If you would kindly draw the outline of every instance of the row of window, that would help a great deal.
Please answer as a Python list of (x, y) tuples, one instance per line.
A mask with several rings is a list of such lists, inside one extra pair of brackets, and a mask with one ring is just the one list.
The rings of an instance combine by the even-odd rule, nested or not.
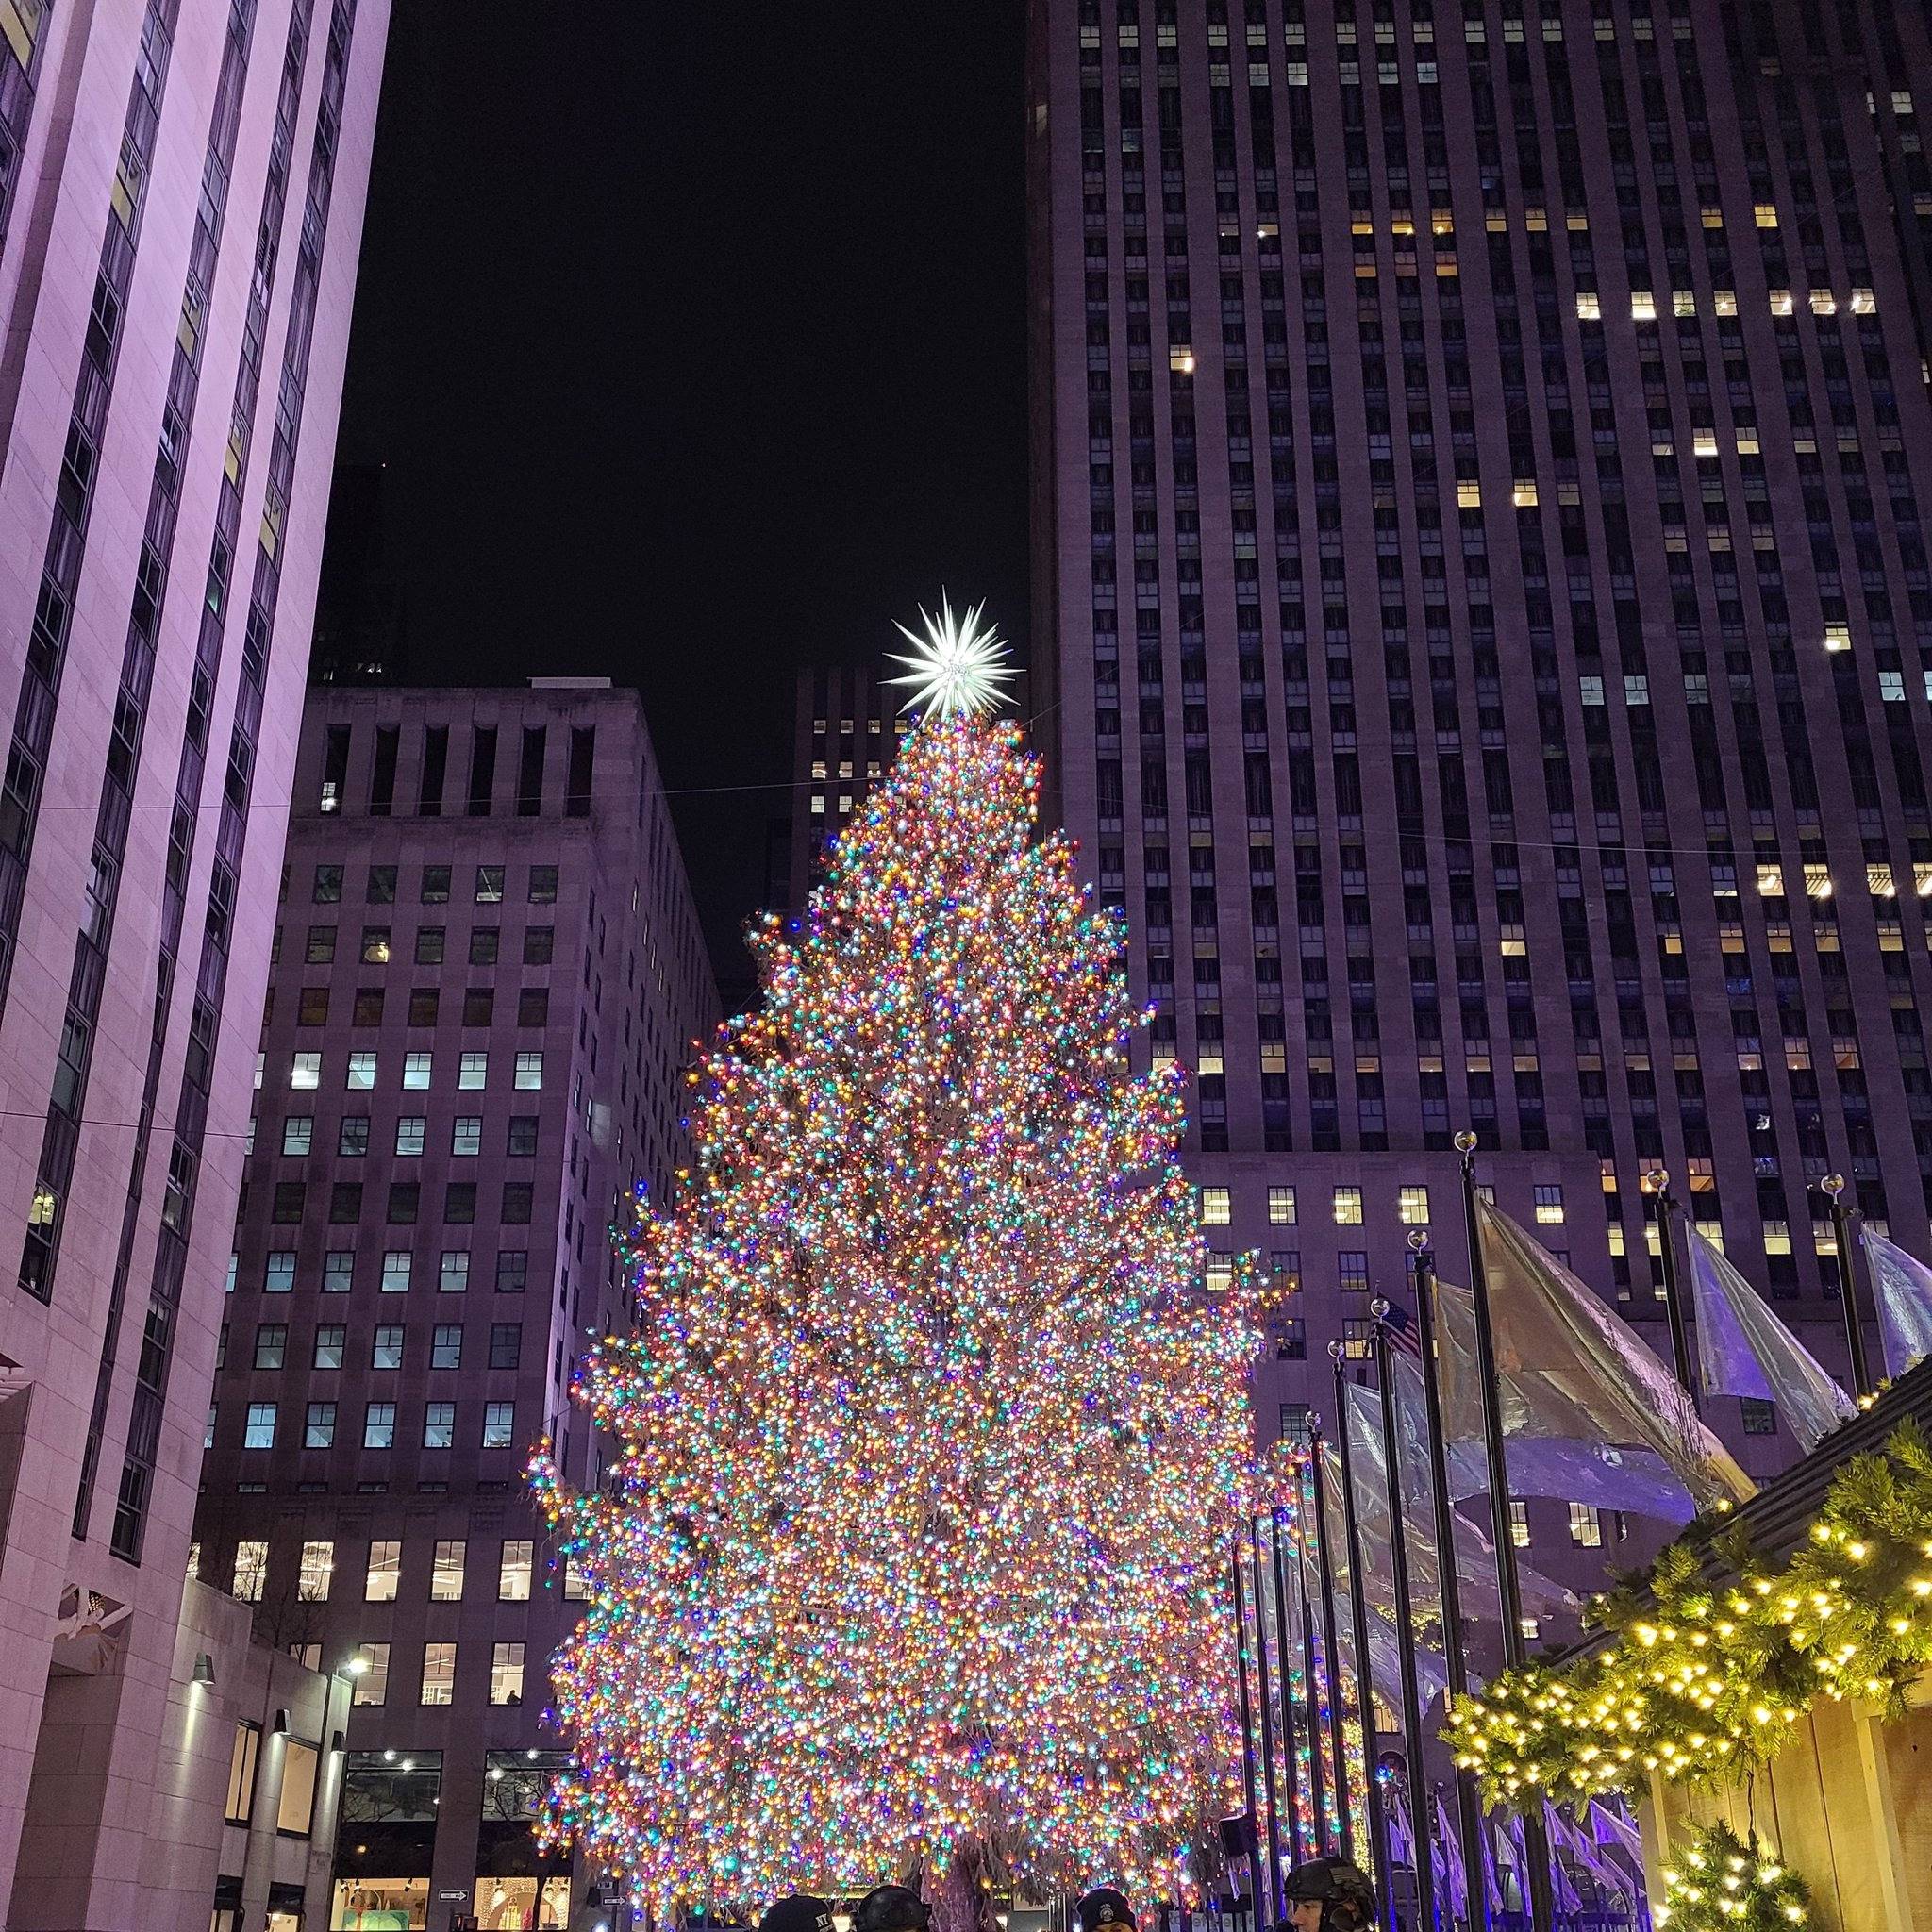
[[(294, 1596), (298, 1602), (324, 1603), (331, 1600), (337, 1568), (337, 1543), (331, 1540), (306, 1540), (300, 1546)], [(505, 1603), (527, 1602), (533, 1591), (536, 1545), (532, 1539), (503, 1539), (498, 1549), (495, 1600)], [(364, 1572), (362, 1602), (388, 1603), (398, 1600), (403, 1568), (403, 1542), (399, 1540), (375, 1539), (369, 1544)], [(434, 1543), (428, 1598), (439, 1603), (463, 1600), (468, 1555), (467, 1540), (441, 1540)], [(237, 1543), (230, 1592), (242, 1602), (261, 1602), (266, 1594), (270, 1570), (270, 1546), (266, 1540), (244, 1539)], [(563, 1575), (563, 1597), (571, 1602), (585, 1599), (590, 1591), (582, 1571), (568, 1563)], [(190, 1551), (190, 1575), (198, 1575), (199, 1544)]]
[[(507, 871), (505, 864), (477, 864), (472, 876), (473, 903), (480, 905), (500, 904), (505, 902)], [(419, 875), (419, 904), (447, 904), (451, 898), (454, 867), (447, 863), (424, 865)], [(341, 902), (345, 870), (341, 863), (319, 863), (312, 869), (311, 903), (331, 904)], [(369, 866), (365, 877), (365, 903), (387, 904), (396, 902), (399, 867), (392, 863)], [(526, 902), (533, 904), (553, 904), (558, 896), (558, 868), (554, 864), (529, 866), (526, 876)], [(286, 870), (283, 884), (283, 898), (287, 893)]]
[[(454, 1704), (458, 1652), (456, 1641), (425, 1642), (416, 1702), (425, 1707)], [(521, 1641), (495, 1641), (491, 1643), (488, 1704), (502, 1707), (521, 1706), (524, 1694), (525, 1644)], [(365, 1707), (381, 1707), (389, 1703), (391, 1644), (381, 1641), (362, 1643), (357, 1650), (353, 1704)]]
[[(391, 1401), (369, 1401), (364, 1407), (360, 1445), (366, 1450), (391, 1450), (397, 1446), (398, 1405)], [(449, 1450), (457, 1446), (457, 1404), (453, 1401), (430, 1401), (424, 1406), (420, 1446), (427, 1450)], [(484, 1449), (507, 1449), (515, 1446), (515, 1403), (503, 1400), (484, 1402), (478, 1446)], [(331, 1401), (310, 1401), (305, 1407), (302, 1442), (304, 1449), (328, 1449), (336, 1446), (339, 1405)], [(267, 1450), (275, 1447), (280, 1405), (273, 1400), (248, 1403), (242, 1442), (243, 1450)], [(205, 1451), (214, 1448), (219, 1405), (209, 1405), (204, 1441)], [(374, 1367), (400, 1366), (401, 1330), (396, 1329), (395, 1363), (375, 1362)]]
[[(1395, 1191), (1396, 1222), (1407, 1226), (1430, 1224), (1430, 1189), (1424, 1184), (1400, 1185)], [(1198, 1191), (1199, 1219), (1204, 1225), (1228, 1225), (1234, 1219), (1233, 1189), (1222, 1186), (1205, 1186)], [(1331, 1190), (1331, 1211), (1335, 1225), (1359, 1225), (1365, 1223), (1364, 1191), (1357, 1184), (1337, 1184)], [(1560, 1224), (1567, 1219), (1561, 1184), (1546, 1183), (1533, 1185), (1533, 1218), (1540, 1224)], [(1297, 1189), (1292, 1185), (1271, 1185), (1266, 1190), (1267, 1219), (1270, 1224), (1295, 1224), (1298, 1218)], [(1486, 1187), (1482, 1191), (1488, 1199), (1492, 1191)]]
[[(548, 726), (539, 724), (523, 725), (514, 799), (518, 817), (542, 816)], [(492, 810), (500, 728), (494, 724), (472, 725), (466, 815), (488, 818)], [(567, 817), (590, 816), (595, 749), (595, 725), (571, 725), (563, 809)], [(449, 724), (424, 725), (417, 811), (424, 816), (441, 816), (449, 751)], [(388, 817), (392, 811), (402, 725), (377, 724), (369, 773), (368, 810), (372, 816)], [(339, 813), (344, 801), (354, 727), (346, 723), (327, 725), (317, 808), (322, 814)]]
[[(300, 1028), (322, 1027), (329, 1024), (333, 1001), (328, 987), (304, 986), (297, 990), (295, 1020)], [(383, 1024), (388, 1008), (386, 990), (380, 986), (355, 988), (349, 1005), (350, 1024), (360, 1028)], [(441, 1005), (441, 988), (411, 988), (407, 1009), (408, 1024), (413, 1027), (435, 1026), (447, 1017)], [(495, 988), (462, 989), (459, 1024), (467, 1027), (488, 1026), (496, 1023)], [(549, 992), (547, 987), (517, 988), (516, 1024), (522, 1027), (546, 1026), (549, 1016)], [(273, 996), (264, 1014), (265, 1026), (273, 1017)]]
[[(289, 1324), (264, 1321), (256, 1327), (252, 1366), (260, 1371), (281, 1371), (288, 1362)], [(344, 1366), (348, 1334), (346, 1324), (320, 1324), (313, 1332), (310, 1368), (317, 1371), (341, 1371)], [(463, 1365), (465, 1328), (463, 1323), (437, 1323), (431, 1332), (429, 1367), (434, 1370), (459, 1370)], [(515, 1370), (521, 1365), (522, 1324), (499, 1321), (491, 1324), (488, 1365), (492, 1370)], [(380, 1324), (372, 1332), (371, 1368), (394, 1371), (404, 1366), (406, 1331), (403, 1324)], [(226, 1366), (229, 1324), (222, 1324), (219, 1337), (216, 1368)]]
[[(344, 1088), (349, 1091), (375, 1091), (377, 1079), (378, 1057), (375, 1049), (349, 1051), (344, 1071)], [(319, 1051), (297, 1051), (291, 1055), (288, 1086), (293, 1091), (320, 1091), (325, 1056)], [(435, 1054), (424, 1048), (404, 1053), (400, 1085), (403, 1091), (427, 1091), (432, 1086)], [(543, 1085), (544, 1053), (539, 1050), (518, 1050), (513, 1057), (512, 1086), (516, 1091), (541, 1091)], [(467, 1050), (458, 1055), (458, 1091), (482, 1091), (488, 1086), (490, 1052), (486, 1050)], [(259, 1091), (265, 1075), (266, 1055), (258, 1054), (255, 1085)]]
[[(324, 1294), (351, 1292), (355, 1285), (357, 1255), (355, 1250), (334, 1250), (324, 1254), (320, 1288)], [(468, 1291), (472, 1271), (472, 1251), (467, 1249), (442, 1250), (438, 1258), (438, 1292), (459, 1293)], [(292, 1293), (297, 1282), (298, 1257), (294, 1250), (274, 1250), (265, 1257), (263, 1292), (270, 1294)], [(495, 1292), (523, 1293), (528, 1279), (528, 1250), (517, 1249), (497, 1252), (494, 1274)], [(389, 1250), (381, 1256), (379, 1280), (382, 1293), (407, 1293), (412, 1285), (414, 1257), (408, 1250)], [(226, 1292), (234, 1293), (239, 1281), (240, 1256), (231, 1252), (226, 1277)]]
[[(538, 1151), (540, 1116), (512, 1114), (506, 1123), (504, 1152), (510, 1157), (533, 1157)], [(315, 1151), (314, 1115), (289, 1115), (282, 1122), (281, 1154), (291, 1157), (308, 1156)], [(341, 1158), (362, 1158), (370, 1152), (370, 1116), (342, 1116), (339, 1123), (336, 1153)], [(425, 1116), (399, 1116), (394, 1123), (394, 1155), (401, 1158), (418, 1158), (425, 1154), (428, 1123)], [(484, 1122), (480, 1116), (457, 1116), (450, 1122), (450, 1154), (458, 1158), (481, 1155)]]
[[(386, 925), (363, 925), (356, 953), (361, 963), (379, 965), (391, 964), (397, 955), (393, 927)], [(493, 925), (470, 928), (465, 944), (469, 964), (491, 965), (505, 962), (502, 927)], [(415, 963), (441, 965), (449, 962), (449, 929), (441, 924), (417, 927), (411, 943)], [(303, 962), (308, 965), (337, 964), (339, 929), (335, 924), (311, 924), (306, 929)], [(552, 963), (555, 950), (555, 927), (546, 924), (525, 927), (521, 942), (521, 961), (527, 966)], [(281, 928), (276, 927), (275, 951), (278, 962)]]
[[(387, 1188), (384, 1222), (391, 1226), (416, 1224), (422, 1210), (421, 1183), (391, 1181)], [(272, 1221), (280, 1225), (301, 1224), (306, 1220), (308, 1184), (301, 1181), (277, 1181), (273, 1188)], [(503, 1225), (528, 1225), (532, 1221), (534, 1182), (508, 1181), (502, 1185), (501, 1207), (496, 1219)], [(332, 1224), (354, 1224), (362, 1217), (364, 1190), (361, 1182), (336, 1182), (329, 1184), (328, 1222)], [(477, 1220), (477, 1184), (465, 1181), (446, 1183), (441, 1220), (448, 1224), (471, 1224)]]

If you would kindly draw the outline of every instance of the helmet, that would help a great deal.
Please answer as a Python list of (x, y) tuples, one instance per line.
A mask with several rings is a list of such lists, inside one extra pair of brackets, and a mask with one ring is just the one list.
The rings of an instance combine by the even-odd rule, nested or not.
[(1288, 1903), (1323, 1902), (1324, 1908), (1323, 1922), (1324, 1932), (1358, 1932), (1358, 1928), (1374, 1926), (1376, 1913), (1375, 1892), (1368, 1877), (1354, 1863), (1339, 1858), (1323, 1857), (1308, 1861), (1288, 1874), (1283, 1895)]
[(1109, 1887), (1100, 1887), (1087, 1892), (1077, 1903), (1076, 1915), (1080, 1932), (1107, 1932), (1107, 1928), (1113, 1928), (1113, 1932), (1134, 1932), (1136, 1922), (1127, 1899), (1118, 1890)]
[(854, 1932), (927, 1932), (931, 1920), (930, 1908), (918, 1893), (903, 1886), (887, 1884), (874, 1888), (860, 1902), (853, 1918)]

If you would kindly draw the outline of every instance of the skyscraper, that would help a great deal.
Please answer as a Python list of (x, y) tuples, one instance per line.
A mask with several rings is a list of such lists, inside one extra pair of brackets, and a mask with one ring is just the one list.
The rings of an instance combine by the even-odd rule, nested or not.
[(243, 1200), (229, 1267), (195, 1548), (200, 1576), (257, 1606), (258, 1630), (332, 1670), (356, 1657), (332, 1921), (442, 1924), (451, 1904), (488, 1924), (563, 1926), (571, 1907), (569, 1855), (538, 1856), (528, 1824), (564, 1740), (541, 1725), (549, 1656), (584, 1611), (523, 1480), (535, 1443), (555, 1433), (573, 1482), (594, 1488), (596, 1444), (566, 1396), (576, 1361), (598, 1335), (630, 1329), (629, 1296), (608, 1235), (636, 1182), (661, 1202), (686, 1155), (680, 1125), (684, 1066), (717, 1019), (716, 995), (637, 695), (597, 680), (541, 679), (527, 691), (312, 690), (302, 736)]
[[(1816, 1180), (1840, 1170), (1866, 1218), (1923, 1257), (1932, 1180), (1927, 895), (1932, 893), (1932, 604), (1923, 517), (1932, 494), (1932, 185), (1919, 130), (1932, 73), (1923, 8), (1608, 1), (1034, 0), (1029, 31), (1037, 675), (1055, 679), (1058, 783), (1103, 896), (1128, 908), (1158, 1052), (1197, 1070), (1191, 1159), (1215, 1244), (1261, 1249), (1286, 1295), (1261, 1384), (1269, 1433), (1328, 1403), (1325, 1343), (1360, 1340), (1372, 1290), (1401, 1292), (1407, 1234), (1431, 1225), (1445, 1277), (1468, 1278), (1453, 1134), (1473, 1127), (1497, 1199), (1635, 1319), (1661, 1313), (1645, 1172), (1667, 1168), (1673, 1192), (1830, 1364), (1844, 1365), (1831, 1227)], [(1762, 1470), (1792, 1453), (1764, 1407), (1723, 1400), (1714, 1420)], [(1533, 1504), (1524, 1533), (1591, 1545), (1607, 1531), (1588, 1510)]]
[(0, 1890), (8, 1927), (208, 1923), (221, 1828), (164, 1796), (178, 1764), (211, 1755), (216, 1805), (227, 1755), (207, 1717), (229, 1692), (176, 1649), (205, 1391), (210, 1376), (304, 675), (388, 12), (387, 0), (158, 0), (99, 8), (0, 0), (0, 695), (11, 723), (0, 804), (0, 1154), (10, 1245), (0, 1303), (6, 1454), (0, 1460)]

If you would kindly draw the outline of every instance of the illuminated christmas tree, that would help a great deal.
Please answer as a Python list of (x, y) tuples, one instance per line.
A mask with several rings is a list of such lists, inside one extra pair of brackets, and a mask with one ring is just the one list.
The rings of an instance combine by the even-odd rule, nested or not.
[(593, 1588), (593, 1608), (556, 1661), (556, 1710), (575, 1746), (546, 1819), (655, 1905), (750, 1905), (799, 1886), (842, 1891), (909, 1874), (1000, 1873), (1040, 1886), (1109, 1878), (1174, 1897), (1187, 1889), (1186, 1856), (1240, 1800), (1227, 1552), (1253, 1482), (1247, 1371), (1257, 1337), (1247, 1273), (1209, 1292), (1191, 1191), (1171, 1158), (1184, 1121), (1180, 1076), (1170, 1066), (1135, 1074), (1122, 921), (1082, 893), (1063, 838), (1034, 839), (1038, 773), (1013, 728), (979, 717), (994, 669), (985, 633), (944, 613), (909, 679), (924, 716), (837, 844), (801, 928), (760, 931), (761, 1010), (729, 1024), (692, 1084), (696, 1166), (665, 1213), (641, 1216), (625, 1244), (641, 1305), (638, 1333), (595, 1350), (577, 1389), (619, 1450), (602, 1492), (567, 1493), (546, 1459), (535, 1471), (546, 1508)]

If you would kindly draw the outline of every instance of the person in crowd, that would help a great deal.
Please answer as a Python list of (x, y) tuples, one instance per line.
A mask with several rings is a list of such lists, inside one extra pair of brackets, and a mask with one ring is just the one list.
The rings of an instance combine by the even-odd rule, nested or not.
[(932, 1916), (930, 1907), (917, 1892), (905, 1886), (888, 1884), (874, 1888), (860, 1902), (853, 1917), (853, 1932), (928, 1932)]
[(759, 1923), (758, 1932), (832, 1932), (832, 1916), (830, 1903), (816, 1895), (794, 1893), (774, 1901), (766, 1910)]
[(1136, 1920), (1127, 1899), (1116, 1889), (1102, 1886), (1090, 1890), (1078, 1900), (1076, 1914), (1080, 1932), (1135, 1932)]
[(1283, 1890), (1289, 1913), (1279, 1932), (1371, 1932), (1376, 1918), (1376, 1900), (1371, 1881), (1356, 1864), (1340, 1858), (1319, 1857), (1295, 1867), (1289, 1874)]

